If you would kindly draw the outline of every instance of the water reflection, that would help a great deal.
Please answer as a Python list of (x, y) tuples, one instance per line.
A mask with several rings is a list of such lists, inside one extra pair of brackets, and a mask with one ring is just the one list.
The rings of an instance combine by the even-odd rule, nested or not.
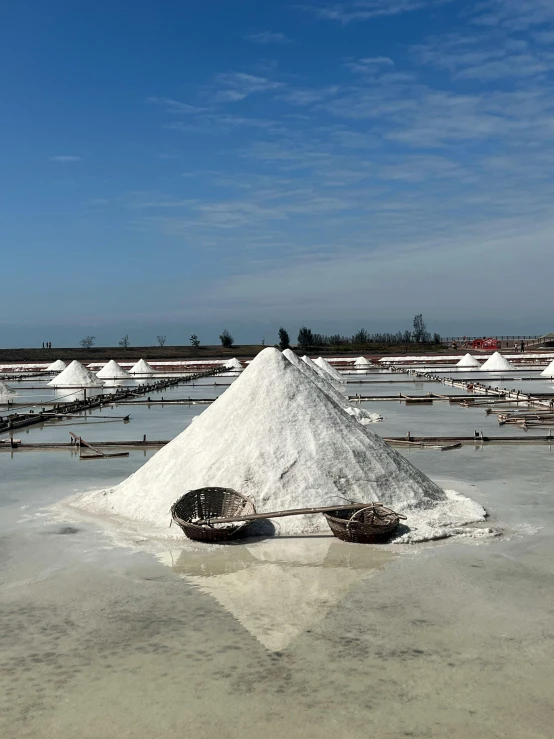
[(168, 552), (160, 557), (173, 571), (211, 596), (228, 611), (269, 651), (279, 651), (288, 647), (299, 636), (324, 618), (331, 608), (335, 607), (355, 585), (373, 574), (398, 555), (382, 548), (360, 545), (348, 545), (329, 537), (285, 537), (250, 543), (206, 548), (203, 552), (186, 550)]

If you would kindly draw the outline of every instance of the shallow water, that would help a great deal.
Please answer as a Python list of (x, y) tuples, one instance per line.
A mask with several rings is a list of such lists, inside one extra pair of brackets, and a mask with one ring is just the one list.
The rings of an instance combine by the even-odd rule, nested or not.
[[(96, 523), (44, 516), (44, 507), (78, 491), (114, 485), (140, 466), (153, 452), (131, 452), (129, 458), (83, 462), (70, 452), (0, 453), (0, 660), (1, 664), (0, 721), (3, 736), (48, 739), (134, 737), (292, 737), (334, 739), (421, 737), (465, 739), (476, 736), (534, 739), (552, 737), (554, 661), (554, 500), (551, 493), (554, 452), (548, 445), (467, 447), (447, 453), (418, 449), (403, 451), (424, 473), (473, 497), (489, 509), (491, 523), (505, 534), (487, 543), (462, 540), (408, 547), (348, 545), (326, 536), (246, 542), (228, 547), (184, 546), (158, 547), (156, 557), (140, 549), (146, 544), (137, 540), (134, 549), (120, 549)], [(385, 435), (471, 433), (482, 425), (484, 433), (498, 432), (497, 421), (480, 409), (463, 409), (443, 403), (420, 407), (381, 402), (365, 406), (386, 416), (385, 421), (369, 428)], [(87, 427), (87, 439), (169, 437), (179, 432), (204, 406), (139, 406), (126, 406), (133, 420)], [(71, 426), (51, 425), (17, 433), (27, 440), (66, 439)], [(122, 406), (102, 412), (121, 415)]]

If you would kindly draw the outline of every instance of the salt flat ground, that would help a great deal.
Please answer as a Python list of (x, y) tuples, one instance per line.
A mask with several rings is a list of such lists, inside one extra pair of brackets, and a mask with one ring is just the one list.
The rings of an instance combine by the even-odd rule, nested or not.
[[(327, 536), (256, 541), (229, 547), (157, 546), (155, 556), (138, 536), (132, 548), (121, 548), (96, 521), (52, 518), (45, 507), (75, 492), (114, 485), (140, 466), (153, 452), (131, 452), (130, 458), (83, 462), (70, 452), (0, 452), (0, 727), (3, 737), (110, 739), (114, 737), (278, 737), (327, 738), (467, 737), (552, 738), (554, 667), (554, 506), (552, 484), (554, 449), (546, 445), (465, 447), (448, 453), (421, 449), (402, 452), (434, 479), (469, 495), (490, 510), (490, 525), (505, 532), (489, 542), (460, 540), (408, 547), (347, 545)], [(104, 419), (76, 420), (17, 432), (26, 441), (66, 440), (71, 429), (88, 440), (172, 438), (203, 410), (203, 406), (125, 406), (133, 418), (126, 424), (107, 417), (121, 414), (121, 407), (103, 409)], [(370, 429), (386, 436), (439, 434), (506, 433), (485, 411), (440, 404), (422, 407), (383, 402), (366, 404), (386, 417)], [(443, 392), (444, 385), (409, 383), (379, 388), (379, 394)], [(211, 397), (224, 387), (164, 389), (163, 397)], [(374, 384), (358, 392), (377, 394)]]

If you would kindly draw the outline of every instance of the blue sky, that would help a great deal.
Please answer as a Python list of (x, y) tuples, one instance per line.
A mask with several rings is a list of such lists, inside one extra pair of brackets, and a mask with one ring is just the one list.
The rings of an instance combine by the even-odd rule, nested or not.
[(153, 343), (157, 334), (166, 333), (169, 343), (183, 343), (193, 331), (207, 344), (226, 326), (239, 342), (274, 341), (281, 323), (294, 335), (300, 323), (322, 332), (408, 328), (415, 312), (424, 312), (429, 328), (445, 333), (533, 333), (552, 329), (554, 106), (554, 4), (548, 0), (325, 0), (298, 2), (234, 0), (6, 1), (2, 5), (0, 153), (0, 246), (4, 312), (0, 319), (0, 345), (32, 345), (48, 339), (59, 345), (74, 345), (87, 332), (106, 345), (128, 332), (134, 345)]

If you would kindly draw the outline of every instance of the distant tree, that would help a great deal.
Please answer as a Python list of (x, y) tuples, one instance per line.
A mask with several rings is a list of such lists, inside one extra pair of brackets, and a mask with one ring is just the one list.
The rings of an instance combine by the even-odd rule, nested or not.
[(288, 333), (285, 328), (281, 327), (278, 332), (279, 336), (279, 346), (281, 350), (284, 350), (290, 347), (290, 338)]
[(431, 341), (431, 337), (427, 330), (422, 314), (418, 314), (414, 316), (413, 323), (413, 329), (412, 333), (413, 337), (413, 341), (417, 343), (427, 343)]
[(130, 342), (128, 334), (127, 334), (119, 341), (119, 345), (123, 348), (126, 349), (130, 346)]
[(157, 338), (157, 343), (158, 343), (160, 347), (164, 347), (166, 342), (166, 335), (158, 335)]
[(234, 343), (234, 339), (227, 329), (224, 329), (219, 337), (221, 343), (224, 348), (231, 348)]
[(401, 343), (411, 343), (413, 339), (413, 335), (412, 334), (409, 330), (405, 330), (404, 332), (400, 334), (399, 339)]
[(83, 348), (88, 349), (92, 347), (94, 345), (96, 336), (86, 336), (86, 337), (82, 339), (79, 343)]
[(265, 337), (262, 337), (261, 344), (263, 346), (265, 346)]
[(314, 337), (312, 331), (308, 327), (302, 326), (299, 331), (297, 341), (299, 346), (303, 349), (307, 349), (314, 345)]
[(441, 338), (440, 334), (435, 332), (433, 335), (433, 340), (435, 344), (441, 344)]
[(192, 346), (196, 348), (197, 347), (200, 345), (200, 341), (197, 335), (196, 334), (192, 334), (194, 335), (191, 335), (189, 340)]
[(362, 328), (352, 336), (352, 344), (357, 345), (364, 345), (370, 343), (370, 336), (366, 330)]

